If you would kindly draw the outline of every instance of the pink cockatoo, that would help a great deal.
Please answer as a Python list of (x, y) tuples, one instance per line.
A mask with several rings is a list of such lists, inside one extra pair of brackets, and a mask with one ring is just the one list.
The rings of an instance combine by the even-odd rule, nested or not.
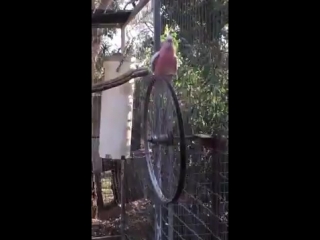
[(173, 45), (173, 41), (171, 36), (168, 36), (164, 42), (162, 44), (160, 50), (153, 55), (151, 59), (152, 70), (154, 74), (154, 75), (159, 76), (172, 75), (176, 75), (177, 73), (177, 60), (174, 47)]

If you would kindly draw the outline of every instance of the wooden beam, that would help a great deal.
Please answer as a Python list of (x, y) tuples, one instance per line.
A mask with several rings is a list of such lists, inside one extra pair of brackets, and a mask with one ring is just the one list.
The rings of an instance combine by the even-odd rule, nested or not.
[(138, 4), (136, 6), (132, 11), (127, 20), (124, 24), (123, 27), (124, 27), (130, 23), (130, 21), (134, 20), (133, 19), (141, 10), (150, 0), (140, 0)]
[(129, 17), (131, 13), (131, 11), (129, 10), (116, 10), (118, 11), (110, 10), (106, 10), (106, 11), (99, 9), (96, 10), (96, 11), (92, 13), (92, 25), (98, 25), (119, 24), (123, 25), (127, 20)]
[(121, 28), (122, 24), (117, 23), (107, 24), (103, 24), (95, 23), (97, 24), (92, 24), (92, 29), (105, 28)]

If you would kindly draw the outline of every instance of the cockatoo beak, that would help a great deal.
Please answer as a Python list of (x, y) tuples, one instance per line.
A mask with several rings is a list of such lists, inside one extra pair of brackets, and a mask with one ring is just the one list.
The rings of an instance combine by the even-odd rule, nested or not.
[(173, 40), (171, 36), (168, 36), (166, 39), (165, 44), (166, 42), (166, 48), (171, 48), (173, 45)]
[(166, 40), (167, 42), (172, 44), (173, 42), (173, 40), (171, 36), (169, 35)]

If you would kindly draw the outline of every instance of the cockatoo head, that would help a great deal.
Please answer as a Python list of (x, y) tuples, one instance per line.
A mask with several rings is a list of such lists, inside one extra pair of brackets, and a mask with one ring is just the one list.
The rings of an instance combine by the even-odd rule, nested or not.
[(162, 46), (161, 48), (164, 49), (169, 50), (173, 49), (172, 50), (174, 49), (173, 40), (172, 36), (168, 35), (164, 42), (163, 41)]

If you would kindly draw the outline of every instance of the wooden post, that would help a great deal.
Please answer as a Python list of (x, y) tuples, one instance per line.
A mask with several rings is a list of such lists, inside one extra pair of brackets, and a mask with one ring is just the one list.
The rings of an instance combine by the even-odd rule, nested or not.
[[(121, 202), (121, 238), (122, 240), (126, 240), (125, 232), (126, 226), (126, 221), (125, 217), (126, 213), (125, 206), (126, 208), (126, 201), (125, 186), (126, 188), (125, 180), (126, 182), (125, 174), (126, 160), (125, 156), (122, 156), (121, 159)], [(122, 27), (121, 30), (121, 51), (124, 58), (125, 56), (124, 57), (125, 46), (125, 27)]]
[(125, 39), (126, 41), (125, 36), (125, 27), (122, 27), (121, 30), (121, 52), (124, 57), (125, 45)]
[(96, 193), (94, 181), (93, 173), (92, 171), (91, 180), (92, 189), (91, 204), (91, 211), (92, 219), (96, 219), (98, 217), (97, 214), (97, 210)]
[(100, 121), (101, 99), (100, 93), (99, 95), (97, 95), (96, 94), (92, 96), (92, 148), (92, 164), (94, 177), (96, 196), (97, 206), (98, 208), (102, 208), (104, 204), (103, 203), (102, 191), (101, 186), (101, 181), (102, 163), (101, 159), (99, 155), (99, 140), (98, 135), (99, 137)]

